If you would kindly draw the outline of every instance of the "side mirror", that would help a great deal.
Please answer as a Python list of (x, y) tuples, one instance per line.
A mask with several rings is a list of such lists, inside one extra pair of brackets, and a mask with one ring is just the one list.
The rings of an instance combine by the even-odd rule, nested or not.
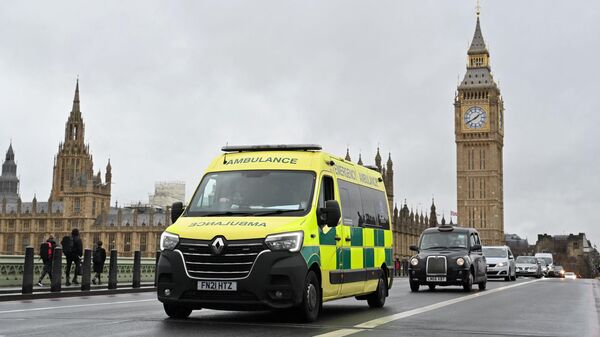
[(509, 255), (509, 259), (512, 260), (514, 260), (514, 256), (513, 255)]
[(171, 222), (174, 223), (175, 223), (177, 219), (181, 216), (184, 210), (183, 203), (181, 202), (176, 202), (172, 204), (171, 211)]
[(480, 244), (476, 244), (471, 247), (471, 251), (478, 251), (482, 249), (482, 246)]
[(418, 246), (414, 245), (412, 245), (408, 248), (412, 251), (414, 251), (418, 253), (419, 251), (419, 250)]
[(339, 204), (336, 200), (327, 200), (325, 203), (325, 207), (319, 209), (317, 214), (318, 218), (319, 225), (327, 225), (331, 227), (337, 226), (339, 221), (341, 217), (341, 212)]

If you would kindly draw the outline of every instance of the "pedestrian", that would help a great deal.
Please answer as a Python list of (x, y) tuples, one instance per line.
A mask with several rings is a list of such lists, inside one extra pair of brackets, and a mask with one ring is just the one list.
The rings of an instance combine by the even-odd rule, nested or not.
[(71, 266), (74, 265), (74, 273), (72, 283), (78, 285), (77, 276), (81, 274), (81, 257), (83, 254), (82, 242), (79, 236), (79, 231), (76, 227), (72, 231), (70, 236), (64, 236), (61, 241), (61, 245), (65, 256), (67, 261), (65, 272), (66, 276), (66, 286), (71, 286), (71, 281), (70, 276)]
[(37, 286), (43, 287), (42, 281), (47, 274), (52, 281), (52, 269), (53, 257), (54, 249), (56, 245), (53, 235), (49, 235), (48, 239), (40, 245), (40, 257), (43, 263), (43, 269), (38, 282)]
[(399, 258), (396, 258), (395, 261), (395, 276), (400, 276), (401, 266)]
[(98, 279), (97, 284), (100, 285), (101, 283), (101, 275), (103, 271), (104, 265), (106, 258), (106, 250), (102, 247), (103, 243), (99, 240), (97, 243), (96, 249), (94, 250), (93, 259), (93, 270), (95, 274), (92, 280), (93, 284), (96, 284), (96, 278)]

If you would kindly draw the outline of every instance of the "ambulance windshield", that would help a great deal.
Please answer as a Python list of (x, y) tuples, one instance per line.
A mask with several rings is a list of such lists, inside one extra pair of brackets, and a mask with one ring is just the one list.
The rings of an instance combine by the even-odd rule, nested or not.
[(186, 214), (188, 216), (298, 216), (306, 214), (309, 210), (313, 192), (315, 177), (313, 172), (295, 171), (257, 170), (253, 171), (238, 171), (209, 173), (203, 179), (191, 201)]

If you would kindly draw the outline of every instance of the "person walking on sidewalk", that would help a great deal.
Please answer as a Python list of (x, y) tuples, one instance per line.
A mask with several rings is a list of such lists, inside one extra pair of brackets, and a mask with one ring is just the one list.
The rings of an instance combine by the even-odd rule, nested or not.
[(61, 241), (61, 245), (65, 256), (67, 261), (65, 272), (66, 276), (66, 286), (71, 286), (71, 281), (70, 276), (71, 266), (74, 265), (74, 273), (72, 281), (73, 284), (80, 284), (77, 280), (77, 276), (81, 274), (81, 257), (83, 254), (82, 242), (79, 235), (79, 230), (75, 227), (72, 231), (70, 236), (65, 236)]
[[(101, 284), (101, 275), (103, 271), (104, 265), (106, 258), (106, 250), (102, 247), (103, 243), (99, 240), (93, 254), (93, 270), (95, 274), (92, 280), (93, 284)], [(98, 280), (96, 283), (96, 279)]]
[(401, 268), (401, 264), (399, 258), (397, 258), (395, 259), (394, 272), (395, 276), (400, 276)]
[(52, 266), (54, 249), (56, 245), (53, 235), (50, 235), (46, 242), (43, 242), (40, 247), (40, 257), (44, 265), (37, 286), (44, 287), (42, 282), (45, 276), (48, 275), (51, 281), (52, 277)]

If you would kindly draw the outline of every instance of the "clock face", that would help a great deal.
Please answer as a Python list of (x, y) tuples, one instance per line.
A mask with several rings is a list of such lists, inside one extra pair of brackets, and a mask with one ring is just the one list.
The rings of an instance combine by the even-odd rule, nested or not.
[(464, 121), (467, 127), (473, 129), (477, 129), (481, 128), (485, 125), (487, 118), (487, 113), (480, 107), (475, 106), (470, 108), (466, 111), (464, 117)]

